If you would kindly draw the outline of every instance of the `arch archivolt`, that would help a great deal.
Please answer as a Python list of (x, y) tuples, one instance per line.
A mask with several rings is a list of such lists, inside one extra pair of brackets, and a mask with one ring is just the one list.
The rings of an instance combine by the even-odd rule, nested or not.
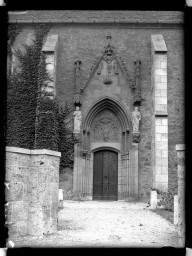
[(119, 143), (121, 146), (121, 151), (127, 151), (129, 142), (129, 125), (128, 116), (126, 112), (122, 106), (115, 100), (108, 97), (105, 97), (94, 104), (89, 110), (86, 116), (85, 120), (83, 124), (83, 149), (90, 152), (91, 148), (91, 144), (97, 142), (103, 143), (108, 142)]

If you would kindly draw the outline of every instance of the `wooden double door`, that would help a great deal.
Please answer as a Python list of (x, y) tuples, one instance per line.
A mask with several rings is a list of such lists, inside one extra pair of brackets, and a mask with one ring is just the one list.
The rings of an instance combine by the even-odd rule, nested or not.
[(93, 200), (111, 200), (113, 201), (118, 200), (118, 155), (116, 152), (108, 150), (103, 150), (94, 153), (93, 177)]

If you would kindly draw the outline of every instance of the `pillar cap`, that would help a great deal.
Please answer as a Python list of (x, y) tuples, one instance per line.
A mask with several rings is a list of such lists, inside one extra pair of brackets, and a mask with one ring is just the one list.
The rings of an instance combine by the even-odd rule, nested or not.
[(151, 35), (151, 41), (155, 52), (166, 53), (167, 53), (167, 48), (162, 34), (158, 34), (154, 35)]
[(175, 147), (177, 151), (185, 151), (185, 144), (176, 144), (176, 147)]

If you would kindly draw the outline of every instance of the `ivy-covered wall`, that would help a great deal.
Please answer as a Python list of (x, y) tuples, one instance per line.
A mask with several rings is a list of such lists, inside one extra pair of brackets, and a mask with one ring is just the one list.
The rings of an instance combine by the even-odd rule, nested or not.
[[(67, 119), (70, 111), (67, 105), (62, 108), (56, 98), (51, 100), (46, 93), (42, 93), (42, 90), (49, 75), (46, 69), (45, 55), (42, 52), (42, 47), (50, 30), (49, 26), (42, 24), (36, 25), (27, 33), (31, 36), (27, 37), (23, 27), (14, 25), (9, 25), (8, 42), (8, 56), (9, 62), (8, 71), (7, 102), (6, 135), (6, 145), (9, 146), (31, 149), (48, 149), (62, 152), (60, 164), (61, 168), (70, 167), (73, 165), (73, 147), (75, 139), (73, 137), (72, 131), (68, 128)], [(15, 44), (18, 46), (14, 52), (18, 66), (11, 72), (12, 48), (18, 35), (24, 33), (26, 40), (19, 44)], [(22, 34), (20, 38), (21, 42), (24, 37)]]

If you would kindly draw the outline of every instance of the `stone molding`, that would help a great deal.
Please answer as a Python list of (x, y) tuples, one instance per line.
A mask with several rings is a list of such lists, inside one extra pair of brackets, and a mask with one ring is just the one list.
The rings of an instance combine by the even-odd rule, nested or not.
[(54, 52), (55, 50), (58, 38), (58, 35), (56, 35), (52, 34), (48, 36), (42, 49), (42, 52)]
[(159, 34), (155, 35), (151, 35), (151, 40), (155, 53), (160, 52), (164, 53), (164, 55), (167, 51), (167, 48), (164, 40), (163, 35)]
[(184, 13), (180, 11), (124, 11), (120, 10), (106, 11), (91, 11), (65, 10), (53, 11), (55, 10), (49, 11), (44, 10), (42, 11), (34, 11), (30, 10), (21, 15), (21, 13), (9, 12), (9, 23), (12, 22), (30, 23), (34, 22), (35, 23), (39, 22), (43, 23), (47, 22), (54, 23), (115, 23), (120, 24), (118, 23), (142, 24), (140, 23), (147, 24), (152, 24), (156, 25), (161, 24), (180, 24), (184, 22)]
[(185, 151), (185, 144), (176, 144), (176, 151)]
[(118, 102), (116, 100), (109, 97), (104, 97), (100, 99), (90, 107), (86, 116), (85, 120), (83, 124), (83, 130), (90, 129), (92, 122), (96, 116), (104, 107), (108, 107), (112, 112), (116, 113), (117, 116), (121, 124), (123, 130), (129, 131), (129, 124), (126, 112), (124, 109), (124, 107)]
[(45, 149), (39, 149), (31, 150), (23, 148), (14, 147), (6, 146), (6, 152), (10, 152), (24, 154), (39, 155), (43, 154), (53, 156), (61, 157), (61, 153), (56, 151)]

